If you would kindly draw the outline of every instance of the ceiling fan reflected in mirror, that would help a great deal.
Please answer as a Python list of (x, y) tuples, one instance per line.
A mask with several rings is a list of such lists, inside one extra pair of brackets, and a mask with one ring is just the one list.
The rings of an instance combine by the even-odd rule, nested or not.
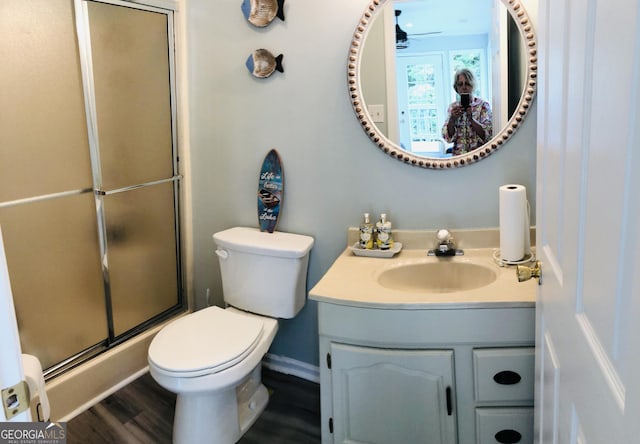
[(398, 21), (398, 17), (402, 14), (402, 10), (394, 10), (395, 14), (395, 22), (396, 20), (395, 29), (396, 49), (405, 49), (409, 47), (409, 42), (410, 38), (415, 37), (419, 37), (438, 34), (442, 34), (442, 31), (438, 31), (417, 33), (408, 33), (401, 28)]
[(403, 11), (395, 9), (395, 18), (396, 24), (395, 23), (396, 49), (405, 49), (409, 46), (408, 39), (408, 35), (405, 31), (400, 28), (398, 21), (398, 17), (399, 17)]

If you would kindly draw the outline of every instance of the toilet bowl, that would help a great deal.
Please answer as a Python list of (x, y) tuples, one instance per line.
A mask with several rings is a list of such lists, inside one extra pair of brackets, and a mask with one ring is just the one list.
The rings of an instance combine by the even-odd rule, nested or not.
[(299, 312), (306, 300), (306, 278), (309, 252), (313, 244), (313, 237), (280, 232), (262, 233), (256, 229), (237, 227), (214, 234), (214, 238), (220, 263), (224, 298), (229, 308), (210, 307), (191, 313), (168, 324), (153, 339), (148, 352), (149, 373), (161, 386), (177, 395), (173, 435), (174, 444), (200, 443), (231, 444), (237, 442), (263, 411), (268, 401), (268, 393), (261, 381), (261, 360), (267, 352), (278, 330), (278, 318), (291, 318)]
[(151, 343), (148, 356), (150, 373), (158, 384), (177, 395), (173, 437), (174, 443), (235, 443), (254, 422), (266, 406), (268, 398), (267, 392), (260, 379), (261, 360), (268, 350), (278, 329), (277, 320), (244, 312), (231, 308), (210, 307), (180, 318), (161, 330)]

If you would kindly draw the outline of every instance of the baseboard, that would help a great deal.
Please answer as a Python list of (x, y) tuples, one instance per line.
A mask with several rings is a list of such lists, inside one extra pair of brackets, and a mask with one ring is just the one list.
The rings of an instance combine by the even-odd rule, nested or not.
[(267, 368), (278, 372), (298, 377), (312, 382), (319, 383), (320, 379), (319, 374), (319, 367), (287, 357), (267, 353), (262, 361), (262, 365)]

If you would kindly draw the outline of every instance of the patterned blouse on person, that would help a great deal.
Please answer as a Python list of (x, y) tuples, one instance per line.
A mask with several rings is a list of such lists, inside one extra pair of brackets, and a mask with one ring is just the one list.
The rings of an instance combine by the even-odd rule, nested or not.
[(461, 106), (459, 102), (455, 102), (450, 105), (447, 114), (447, 118), (442, 129), (443, 139), (449, 143), (453, 143), (452, 152), (453, 155), (460, 155), (474, 150), (485, 144), (492, 136), (492, 113), (489, 103), (477, 97), (473, 97), (470, 103), (472, 119), (476, 121), (484, 130), (484, 137), (479, 136), (473, 129), (466, 113), (461, 115), (455, 125), (455, 130), (450, 137), (447, 127), (452, 116), (451, 110), (456, 106)]

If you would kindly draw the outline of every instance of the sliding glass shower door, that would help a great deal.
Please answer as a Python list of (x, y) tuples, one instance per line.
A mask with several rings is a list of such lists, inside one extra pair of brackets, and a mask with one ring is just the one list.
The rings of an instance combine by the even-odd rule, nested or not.
[(33, 1), (3, 0), (0, 4), (0, 32), (6, 68), (0, 71), (2, 111), (0, 118), (0, 216), (23, 351), (39, 357), (49, 377), (132, 336), (161, 319), (184, 308), (181, 280), (178, 202), (180, 177), (176, 144), (172, 12), (120, 1), (50, 0)]

